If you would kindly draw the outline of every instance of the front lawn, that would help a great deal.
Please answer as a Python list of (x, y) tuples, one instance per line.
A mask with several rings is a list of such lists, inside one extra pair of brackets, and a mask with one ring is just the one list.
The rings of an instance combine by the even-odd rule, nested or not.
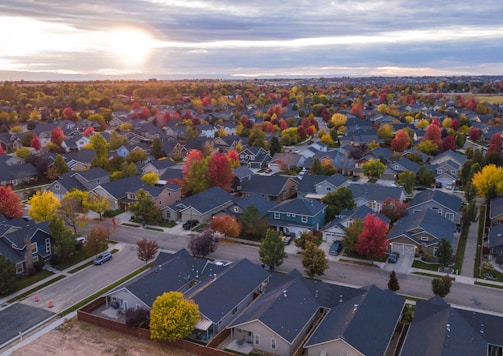
[(62, 259), (59, 263), (55, 264), (52, 264), (53, 267), (61, 271), (66, 269), (76, 264), (85, 260), (91, 256), (88, 256), (86, 251), (85, 246), (84, 246), (73, 255), (64, 259)]
[[(372, 261), (372, 259), (366, 256), (361, 255), (359, 254), (355, 251), (349, 251), (346, 249), (344, 249), (343, 257), (344, 256), (352, 258), (359, 259), (367, 261)], [(374, 260), (374, 262), (386, 262), (387, 256), (385, 255), (381, 257)]]
[[(24, 276), (20, 277), (15, 281), (14, 285), (15, 285), (14, 289), (10, 292), (7, 294), (11, 294), (21, 290), (30, 286), (33, 284), (45, 279), (49, 277), (53, 274), (52, 272), (45, 270), (41, 270), (43, 271), (38, 272), (33, 275), (29, 276)], [(6, 296), (4, 295), (0, 295), (0, 297)]]
[(415, 259), (412, 264), (412, 267), (415, 268), (433, 271), (437, 272), (440, 266), (439, 264), (430, 263), (426, 263), (422, 261), (418, 260)]

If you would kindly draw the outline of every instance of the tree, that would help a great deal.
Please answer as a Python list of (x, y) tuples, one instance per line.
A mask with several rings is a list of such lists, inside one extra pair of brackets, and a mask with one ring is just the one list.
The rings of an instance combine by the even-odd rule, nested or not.
[(53, 167), (56, 169), (59, 174), (60, 175), (61, 175), (66, 172), (70, 171), (70, 169), (69, 167), (62, 156), (59, 154), (58, 154), (55, 159), (52, 166)]
[(456, 148), (456, 143), (454, 137), (451, 135), (447, 135), (442, 141), (442, 151), (455, 150)]
[(110, 234), (109, 229), (105, 226), (93, 226), (90, 231), (87, 237), (86, 246), (87, 255), (91, 256), (96, 255), (101, 252), (107, 249), (108, 245), (108, 241)]
[(0, 186), (0, 214), (4, 215), (7, 219), (17, 218), (23, 216), (24, 207), (20, 199), (16, 193), (12, 191), (11, 186)]
[(269, 148), (270, 155), (271, 157), (274, 156), (275, 153), (281, 153), (283, 149), (279, 139), (277, 136), (273, 136), (270, 141)]
[(254, 125), (251, 130), (248, 139), (248, 145), (252, 147), (259, 147), (266, 148), (267, 146), (266, 135), (264, 131), (262, 129), (261, 125)]
[(307, 249), (306, 248), (306, 244), (309, 242), (313, 243), (317, 246), (321, 245), (322, 239), (323, 238), (314, 235), (311, 230), (305, 230), (307, 231), (302, 231), (299, 237), (295, 239), (295, 243), (296, 247), (300, 248), (303, 250)]
[(361, 233), (363, 229), (363, 221), (359, 219), (356, 219), (346, 228), (344, 238), (343, 236), (342, 244), (344, 248), (348, 251), (352, 252), (356, 251), (356, 246), (358, 241), (358, 237)]
[(335, 167), (332, 159), (328, 158), (323, 158), (321, 161), (322, 173), (323, 175), (330, 176), (336, 173), (337, 173), (337, 169)]
[(498, 167), (493, 164), (483, 166), (482, 170), (474, 174), (472, 180), (472, 184), (476, 189), (479, 195), (485, 198), (487, 203), (494, 197), (503, 195), (503, 167)]
[(162, 213), (155, 203), (150, 194), (141, 187), (136, 193), (137, 200), (130, 205), (130, 211), (134, 213), (136, 217), (141, 217), (144, 224), (155, 224), (159, 223), (162, 219)]
[(440, 144), (437, 144), (430, 140), (425, 140), (421, 142), (416, 146), (417, 149), (426, 154), (431, 155), (435, 154), (439, 149)]
[(30, 216), (35, 220), (43, 222), (49, 220), (55, 215), (58, 208), (60, 204), (58, 199), (54, 195), (51, 191), (37, 191), (28, 201), (30, 207), (28, 212)]
[(475, 142), (479, 140), (480, 138), (480, 129), (479, 129), (475, 127), (471, 127), (468, 134), (469, 134), (470, 139)]
[(385, 166), (380, 160), (371, 158), (371, 159), (362, 165), (362, 168), (363, 174), (370, 178), (378, 179), (384, 172), (385, 170)]
[(155, 172), (146, 172), (141, 178), (142, 182), (146, 183), (144, 184), (152, 185), (152, 186), (156, 184), (159, 180), (160, 179), (159, 175)]
[(147, 262), (155, 257), (159, 249), (159, 244), (154, 240), (143, 238), (141, 240), (136, 241), (137, 247), (137, 256), (140, 260), (145, 262), (147, 265)]
[(163, 158), (161, 157), (166, 157), (166, 153), (163, 148), (161, 139), (157, 137), (155, 137), (152, 142), (151, 155), (156, 159)]
[(48, 225), (52, 238), (54, 242), (54, 252), (59, 258), (63, 258), (69, 255), (74, 252), (76, 248), (75, 243), (74, 236), (70, 228), (67, 227), (64, 220), (58, 216), (53, 216), (50, 220)]
[(416, 176), (413, 172), (409, 171), (405, 171), (400, 173), (399, 173), (398, 177), (397, 182), (399, 185), (403, 186), (404, 190), (409, 194), (411, 194), (416, 184)]
[(126, 162), (136, 164), (140, 162), (145, 162), (147, 159), (147, 154), (143, 149), (139, 148), (138, 149), (134, 149), (130, 151), (126, 157)]
[(216, 231), (223, 233), (225, 238), (227, 236), (234, 237), (239, 237), (241, 230), (241, 225), (239, 221), (233, 216), (227, 214), (223, 214), (225, 215), (214, 216), (211, 221), (211, 230)]
[(441, 238), (438, 245), (437, 255), (436, 256), (439, 263), (443, 268), (447, 267), (452, 260), (453, 255), (453, 251), (450, 242), (445, 238)]
[(450, 287), (451, 289), (452, 282), (451, 278), (447, 275), (444, 276), (432, 279), (432, 290), (434, 294), (439, 296), (441, 297), (445, 297), (450, 291)]
[(304, 269), (305, 273), (311, 278), (315, 276), (323, 275), (325, 271), (329, 268), (328, 261), (325, 255), (325, 252), (314, 243), (309, 241), (305, 244), (305, 249), (302, 254), (302, 262)]
[(437, 147), (441, 145), (441, 131), (438, 125), (431, 123), (427, 128), (425, 133), (423, 137), (423, 141), (430, 141), (437, 145)]
[(172, 342), (184, 339), (192, 333), (197, 322), (200, 318), (199, 306), (191, 299), (185, 299), (181, 292), (167, 292), (157, 297), (152, 305), (150, 313), (150, 331), (151, 339)]
[(502, 153), (501, 152), (503, 142), (503, 140), (500, 133), (497, 133), (493, 135), (492, 134), (487, 152), (487, 153), (492, 152)]
[(407, 215), (407, 210), (408, 204), (399, 200), (401, 199), (386, 198), (382, 204), (381, 213), (385, 215), (392, 223), (403, 217)]
[(94, 212), (99, 214), (99, 218), (101, 221), (103, 213), (111, 209), (110, 203), (108, 199), (99, 195), (95, 194), (91, 194), (93, 195), (89, 195), (88, 199), (85, 201), (84, 206), (90, 210)]
[(30, 142), (30, 147), (31, 147), (38, 151), (39, 150), (41, 149), (41, 143), (39, 137), (35, 134), (34, 134)]
[(19, 147), (15, 152), (16, 156), (20, 158), (25, 159), (31, 154), (31, 150), (29, 148), (25, 147)]
[(227, 191), (230, 191), (234, 176), (232, 165), (230, 160), (226, 154), (218, 152), (215, 152), (211, 157), (208, 163), (208, 171), (209, 187), (218, 186), (222, 188)]
[(367, 214), (363, 222), (363, 228), (361, 233), (358, 237), (356, 248), (357, 253), (371, 258), (372, 262), (376, 259), (384, 256), (387, 246), (386, 234), (388, 230), (387, 224), (381, 220), (374, 214)]
[(390, 273), (390, 277), (388, 283), (388, 287), (391, 291), (395, 292), (399, 290), (400, 288), (400, 286), (394, 270)]
[(422, 185), (429, 187), (431, 185), (435, 178), (433, 171), (429, 169), (424, 166), (421, 166), (418, 171), (418, 182)]
[(217, 250), (217, 243), (214, 234), (212, 230), (207, 229), (200, 234), (191, 237), (188, 243), (188, 248), (192, 255), (195, 256), (205, 257)]
[(289, 256), (285, 252), (285, 246), (278, 232), (269, 228), (266, 233), (265, 238), (263, 239), (259, 248), (259, 255), (262, 263), (270, 267), (270, 269), (274, 269), (277, 266), (279, 266), (284, 262), (282, 261)]
[(116, 150), (120, 148), (122, 146), (127, 146), (128, 144), (128, 140), (126, 136), (120, 135), (115, 131), (112, 131), (109, 141), (109, 148), (112, 150)]
[(261, 218), (259, 210), (253, 205), (249, 205), (243, 212), (240, 219), (242, 225), (241, 232), (242, 235), (250, 235), (255, 238), (265, 236), (265, 234), (269, 225), (267, 219)]
[(322, 198), (321, 202), (328, 205), (326, 212), (326, 221), (330, 221), (334, 219), (341, 211), (345, 209), (350, 210), (355, 208), (355, 204), (353, 199), (353, 195), (352, 191), (348, 188), (344, 187), (340, 187), (335, 191), (329, 193)]
[[(58, 215), (63, 219), (65, 223), (73, 229), (76, 234), (77, 230), (77, 227), (85, 226), (86, 220), (85, 216), (80, 215), (88, 210), (83, 206), (83, 200), (79, 197), (77, 193), (72, 193), (73, 191), (66, 193), (61, 201), (57, 211)], [(88, 192), (78, 191), (85, 194), (85, 200), (88, 195)]]
[(392, 139), (394, 130), (392, 126), (389, 124), (384, 124), (379, 127), (377, 131), (377, 136), (381, 139), (382, 139), (388, 144), (390, 144)]
[(209, 187), (208, 168), (208, 158), (205, 158), (200, 150), (196, 150), (192, 149), (187, 155), (184, 162), (182, 169), (182, 173), (184, 181), (184, 190), (187, 192), (197, 193), (205, 190)]
[(51, 131), (50, 138), (51, 143), (58, 145), (56, 146), (61, 146), (61, 145), (66, 138), (63, 131), (60, 127), (56, 127)]
[(312, 162), (310, 170), (311, 174), (316, 175), (323, 175), (323, 168), (322, 168), (320, 159), (316, 157), (314, 157)]
[(17, 280), (16, 271), (16, 267), (14, 263), (10, 262), (7, 258), (0, 254), (0, 296), (4, 296), (6, 295), (15, 289), (15, 281)]
[(391, 142), (391, 149), (396, 152), (402, 152), (409, 147), (411, 143), (410, 138), (406, 131), (402, 130), (399, 130)]

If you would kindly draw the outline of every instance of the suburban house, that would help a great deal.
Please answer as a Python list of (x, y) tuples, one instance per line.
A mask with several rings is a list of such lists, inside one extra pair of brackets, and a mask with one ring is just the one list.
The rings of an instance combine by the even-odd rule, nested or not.
[(252, 206), (258, 210), (259, 217), (269, 220), (269, 210), (278, 204), (258, 194), (251, 194), (249, 196), (235, 200), (235, 204), (229, 208), (230, 214), (240, 217), (248, 208)]
[(110, 176), (108, 172), (101, 168), (94, 168), (84, 171), (69, 171), (62, 174), (60, 178), (51, 183), (45, 190), (50, 191), (60, 200), (62, 199), (65, 194), (74, 188), (85, 191), (91, 191), (98, 186), (110, 182)]
[(111, 210), (115, 210), (119, 209), (128, 210), (129, 205), (137, 200), (137, 192), (141, 189), (145, 190), (151, 197), (157, 207), (162, 210), (169, 205), (173, 204), (181, 200), (181, 187), (175, 184), (161, 185), (156, 185), (154, 186), (144, 183), (139, 176), (130, 176), (100, 185), (93, 189), (91, 193), (107, 198), (111, 206)]
[(250, 147), (248, 146), (239, 152), (239, 156), (241, 165), (245, 165), (249, 168), (258, 169), (262, 169), (267, 167), (267, 165), (271, 159), (271, 157), (265, 149), (261, 147)]
[(431, 209), (425, 209), (401, 218), (389, 233), (387, 239), (390, 246), (390, 250), (409, 255), (427, 254), (431, 256), (436, 256), (439, 240), (446, 237), (452, 247), (453, 251), (456, 251), (459, 235), (455, 223), (440, 215)]
[(243, 259), (225, 266), (217, 265), (210, 260), (191, 256), (187, 250), (183, 249), (173, 254), (161, 253), (153, 263), (155, 267), (126, 286), (113, 290), (105, 295), (107, 305), (113, 303), (123, 310), (130, 308), (142, 308), (151, 309), (152, 305), (156, 298), (166, 292), (174, 291), (183, 293), (185, 298), (192, 299), (199, 307), (201, 318), (196, 325), (192, 336), (195, 340), (206, 342), (221, 331), (262, 292), (270, 277), (269, 273), (257, 264), (251, 262), (247, 259)]
[(185, 198), (178, 202), (168, 206), (163, 209), (163, 217), (165, 220), (185, 222), (189, 220), (196, 220), (200, 223), (205, 223), (209, 221), (212, 216), (224, 211), (229, 207), (233, 205), (236, 198), (220, 187), (215, 186), (206, 190)]
[(91, 169), (92, 164), (92, 160), (97, 156), (95, 150), (87, 149), (83, 149), (75, 152), (65, 153), (63, 156), (69, 168), (73, 171), (85, 171)]
[(414, 317), (406, 336), (400, 355), (406, 356), (411, 355), (451, 356), (468, 355), (503, 355), (503, 317), (482, 313), (478, 311), (468, 310), (453, 307), (448, 304), (439, 296), (434, 296), (428, 300), (416, 302)]
[(462, 216), (461, 210), (463, 203), (462, 199), (455, 195), (446, 193), (440, 190), (424, 190), (415, 195), (413, 199), (410, 202), (408, 208), (409, 213), (415, 213), (425, 209), (429, 209), (433, 210), (438, 214), (455, 223), (460, 225)]
[(455, 181), (459, 179), (458, 173), (462, 168), (467, 159), (465, 155), (449, 150), (431, 158), (429, 163), (430, 167), (434, 170), (435, 174), (435, 178), (436, 182), (442, 183), (442, 186), (446, 186), (450, 185), (455, 186)]
[(397, 175), (401, 173), (406, 171), (410, 171), (417, 175), (418, 171), (419, 171), (420, 165), (417, 163), (405, 157), (401, 157), (401, 158), (397, 160), (393, 160), (388, 162), (388, 167), (392, 169), (395, 173)]
[(348, 300), (344, 300), (339, 304), (330, 309), (327, 314), (307, 341), (304, 347), (308, 356), (331, 355), (373, 355), (378, 356), (388, 354), (392, 337), (402, 316), (405, 300), (401, 297), (389, 290), (382, 290), (373, 285), (362, 289), (362, 293)]
[(294, 168), (303, 166), (303, 163), (305, 159), (302, 155), (292, 152), (286, 152), (282, 153), (278, 153), (274, 154), (269, 163), (269, 167), (274, 171), (272, 172), (277, 172)]
[(287, 176), (275, 175), (268, 176), (258, 175), (253, 175), (249, 181), (242, 187), (242, 192), (245, 197), (251, 194), (259, 194), (273, 201), (282, 201), (294, 197), (296, 194), (299, 183), (297, 180)]
[(332, 192), (335, 192), (338, 188), (343, 187), (347, 187), (348, 183), (347, 178), (338, 173), (329, 176), (315, 175), (309, 174), (305, 174), (302, 178), (297, 188), (297, 197), (299, 198), (318, 199), (322, 199), (326, 195)]
[(293, 233), (298, 237), (302, 231), (309, 230), (313, 231), (321, 229), (325, 225), (326, 205), (316, 200), (308, 199), (294, 199), (279, 203), (271, 209), (269, 211), (269, 222), (271, 226), (278, 231)]
[(245, 166), (240, 166), (233, 169), (234, 176), (232, 184), (232, 189), (234, 192), (238, 192), (242, 190), (243, 186), (247, 184), (251, 179), (251, 178), (254, 174), (254, 172), (249, 168)]
[(9, 185), (16, 186), (20, 184), (25, 183), (32, 182), (38, 180), (39, 173), (35, 167), (32, 164), (28, 163), (17, 164), (9, 166), (5, 164), (0, 164), (0, 185), (5, 186)]
[(157, 174), (158, 176), (162, 176), (167, 170), (169, 168), (175, 165), (175, 164), (172, 160), (168, 159), (162, 159), (158, 160), (154, 160), (149, 162), (145, 164), (141, 167), (141, 171), (142, 175), (146, 173), (153, 172)]
[(497, 225), (491, 226), (488, 233), (488, 246), (491, 254), (497, 256), (501, 258), (503, 255), (503, 224), (499, 224)]
[(27, 249), (30, 249), (33, 262), (40, 261), (48, 261), (53, 255), (53, 242), (49, 231), (47, 222), (43, 223), (36, 223), (31, 220), (25, 220), (21, 218), (8, 220), (3, 219), (0, 224), (0, 254), (16, 265), (16, 274), (23, 274), (27, 272)]
[(490, 225), (493, 226), (498, 225), (503, 223), (503, 197), (496, 197), (492, 199), (491, 198), (490, 204), (489, 217), (490, 221)]
[(353, 193), (353, 200), (357, 206), (365, 205), (371, 208), (376, 213), (380, 212), (382, 208), (382, 205), (387, 198), (397, 199), (403, 201), (407, 198), (402, 187), (380, 186), (374, 184), (366, 183), (364, 184), (351, 184), (347, 186)]

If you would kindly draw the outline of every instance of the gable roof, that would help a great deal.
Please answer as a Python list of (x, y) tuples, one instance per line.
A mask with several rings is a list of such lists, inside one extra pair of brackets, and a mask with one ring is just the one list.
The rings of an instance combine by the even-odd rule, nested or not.
[(387, 198), (400, 199), (403, 192), (403, 188), (399, 187), (381, 186), (377, 186), (376, 184), (368, 183), (362, 184), (351, 184), (347, 187), (353, 192), (353, 199), (355, 200), (361, 198), (368, 200), (374, 200), (382, 202)]
[(270, 212), (289, 213), (293, 213), (298, 215), (311, 216), (315, 216), (321, 212), (326, 209), (327, 205), (316, 200), (312, 199), (293, 199), (291, 200), (283, 201), (275, 206), (269, 210)]
[(218, 186), (215, 186), (203, 191), (195, 194), (171, 205), (170, 204), (170, 208), (174, 210), (180, 210), (179, 206), (180, 207), (191, 207), (201, 213), (207, 212), (219, 206), (229, 202), (234, 202), (235, 198), (230, 194), (222, 188)]
[(409, 204), (408, 210), (412, 210), (417, 207), (427, 202), (434, 201), (440, 205), (445, 207), (456, 212), (460, 211), (461, 207), (463, 203), (462, 199), (455, 195), (446, 193), (440, 190), (434, 190), (428, 189), (417, 193)]
[(278, 175), (265, 176), (261, 175), (253, 175), (249, 181), (244, 185), (242, 191), (248, 193), (258, 193), (271, 196), (276, 196), (280, 195), (283, 188), (288, 180), (292, 180), (298, 184), (298, 182), (289, 177)]
[(261, 218), (268, 215), (268, 211), (276, 205), (276, 202), (270, 200), (266, 198), (259, 194), (251, 194), (246, 197), (240, 199), (236, 199), (235, 203), (244, 210), (253, 205), (259, 211), (259, 215)]
[(496, 197), (492, 199), (491, 198), (489, 215), (490, 219), (493, 219), (503, 214), (503, 197)]
[(334, 175), (328, 176), (321, 175), (305, 174), (300, 181), (300, 183), (297, 189), (298, 192), (315, 193), (315, 186), (323, 182), (327, 182), (337, 188), (341, 186), (347, 182), (347, 178), (336, 172)]

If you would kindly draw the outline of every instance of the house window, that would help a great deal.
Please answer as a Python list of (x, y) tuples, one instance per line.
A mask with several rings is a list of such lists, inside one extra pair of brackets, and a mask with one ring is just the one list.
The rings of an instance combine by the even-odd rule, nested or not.
[(370, 208), (374, 210), (378, 209), (377, 208), (377, 202), (375, 200), (371, 200), (371, 202), (370, 200), (368, 204), (369, 208)]
[(136, 199), (136, 194), (134, 193), (130, 193), (130, 199), (132, 200), (136, 200), (137, 198)]
[(331, 187), (326, 187), (326, 191), (328, 192), (331, 192), (332, 188), (331, 190)]
[(428, 237), (426, 237), (422, 236), (421, 239), (421, 241), (429, 241)]
[(433, 250), (433, 256), (436, 257), (437, 256), (438, 248), (439, 247), (434, 247)]
[(488, 350), (487, 355), (490, 356), (502, 356), (503, 354), (503, 346), (491, 344), (488, 344)]
[(437, 174), (442, 174), (443, 172), (444, 171), (440, 168), (438, 169), (437, 170)]
[(456, 175), (456, 170), (451, 170), (451, 174), (454, 175)]
[(46, 254), (50, 254), (51, 250), (51, 248), (50, 239), (48, 238), (45, 240)]
[(274, 350), (276, 347), (276, 341), (275, 339), (271, 339), (271, 348)]
[(295, 218), (296, 216), (297, 215), (292, 213), (291, 216)]
[(254, 335), (255, 341), (255, 345), (259, 345), (260, 343), (260, 338), (258, 334), (256, 334)]
[(17, 274), (21, 274), (22, 273), (24, 269), (23, 268), (23, 264), (24, 263), (20, 262), (16, 264), (16, 272)]
[(136, 304), (136, 308), (137, 310), (140, 309), (141, 306), (138, 304)]
[(234, 207), (234, 212), (237, 213), (239, 212), (239, 208), (238, 207)]
[(308, 221), (308, 217), (306, 216), (302, 216), (301, 220), (303, 223), (307, 223)]
[(280, 219), (280, 213), (278, 212), (274, 212), (274, 219)]
[(237, 313), (238, 309), (237, 307), (234, 307), (232, 311), (232, 315), (233, 314)]
[(446, 213), (445, 216), (448, 220), (453, 221), (454, 221), (454, 214), (452, 213)]
[(61, 188), (59, 184), (56, 184), (55, 187), (55, 189), (59, 190)]
[(292, 215), (289, 213), (287, 213), (286, 216), (289, 217)]
[(36, 244), (35, 242), (31, 244), (31, 248), (32, 254), (35, 253), (39, 252), (38, 251), (38, 249), (37, 242)]

